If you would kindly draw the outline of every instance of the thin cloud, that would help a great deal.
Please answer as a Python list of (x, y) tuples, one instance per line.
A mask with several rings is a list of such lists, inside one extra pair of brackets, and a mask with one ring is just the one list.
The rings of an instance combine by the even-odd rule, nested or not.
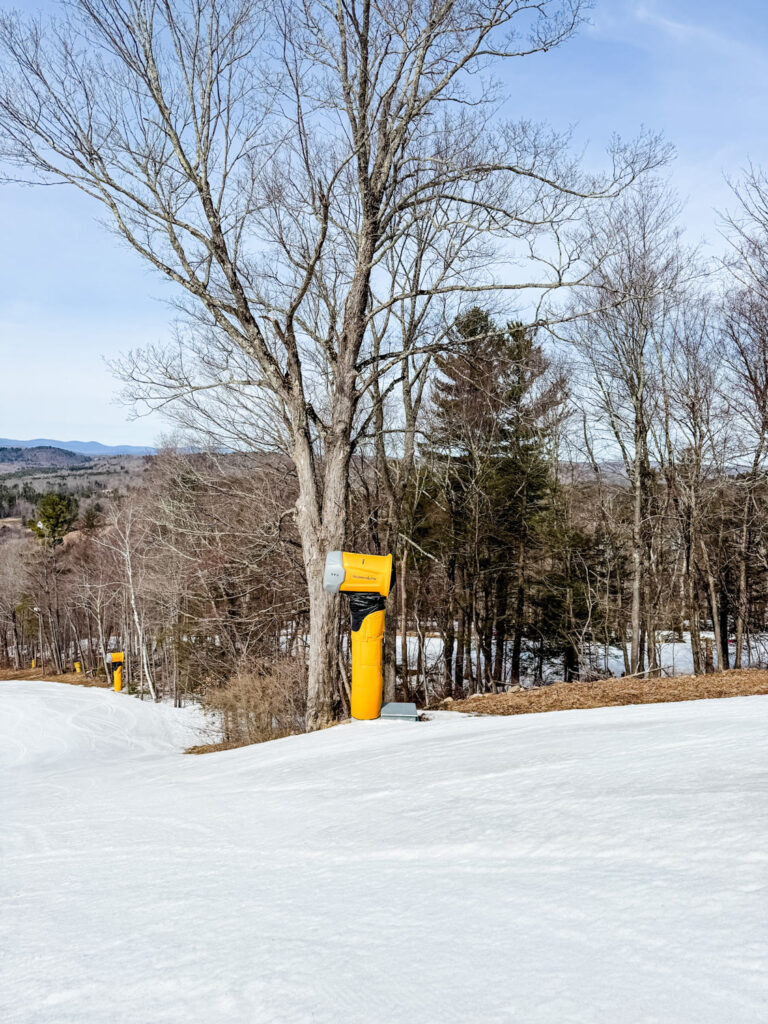
[(633, 12), (634, 20), (660, 32), (676, 43), (699, 49), (715, 50), (719, 59), (730, 59), (742, 62), (746, 60), (764, 67), (768, 66), (768, 54), (743, 40), (737, 39), (704, 24), (678, 21), (666, 17), (644, 5), (638, 5)]

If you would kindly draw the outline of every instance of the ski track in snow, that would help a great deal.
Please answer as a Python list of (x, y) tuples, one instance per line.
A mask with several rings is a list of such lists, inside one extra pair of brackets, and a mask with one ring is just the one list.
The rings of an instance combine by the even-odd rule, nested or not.
[(766, 1024), (768, 1014), (768, 698), (758, 697), (493, 718), (437, 713), (427, 723), (352, 723), (311, 735), (200, 757), (179, 754), (200, 732), (195, 711), (151, 705), (108, 691), (53, 683), (0, 683), (0, 1020), (5, 1024), (272, 1024), (433, 1024), (512, 1022), (533, 1024)]

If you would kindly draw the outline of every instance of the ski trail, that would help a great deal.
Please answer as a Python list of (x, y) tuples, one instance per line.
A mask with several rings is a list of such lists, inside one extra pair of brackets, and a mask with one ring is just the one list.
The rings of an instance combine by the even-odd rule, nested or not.
[(4, 1024), (176, 1024), (182, 1021), (299, 1024), (565, 1024), (763, 1024), (768, 1018), (768, 778), (768, 697), (482, 719), (439, 712), (426, 723), (350, 723), (322, 732), (202, 757), (182, 757), (199, 724), (193, 715), (112, 693), (50, 684), (0, 684), (0, 835), (3, 869), (0, 875), (0, 1018)]

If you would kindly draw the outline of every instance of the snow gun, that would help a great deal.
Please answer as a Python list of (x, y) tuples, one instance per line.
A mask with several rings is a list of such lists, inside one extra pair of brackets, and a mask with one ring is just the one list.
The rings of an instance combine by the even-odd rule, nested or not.
[(114, 690), (118, 692), (122, 690), (122, 682), (124, 659), (124, 652), (112, 652), (106, 656), (108, 667), (112, 677)]
[(386, 599), (395, 582), (392, 555), (367, 555), (332, 550), (326, 557), (323, 585), (327, 593), (348, 593), (351, 618), (352, 677), (351, 682), (351, 716), (360, 721), (380, 718), (383, 697), (382, 641), (384, 634)]

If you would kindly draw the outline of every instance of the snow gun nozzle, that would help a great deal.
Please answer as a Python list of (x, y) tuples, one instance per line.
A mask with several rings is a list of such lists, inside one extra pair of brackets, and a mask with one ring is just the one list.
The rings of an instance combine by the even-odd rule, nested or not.
[(394, 585), (395, 578), (392, 555), (373, 555), (336, 551), (331, 551), (326, 558), (323, 585), (325, 590), (330, 593), (371, 594), (386, 598)]

